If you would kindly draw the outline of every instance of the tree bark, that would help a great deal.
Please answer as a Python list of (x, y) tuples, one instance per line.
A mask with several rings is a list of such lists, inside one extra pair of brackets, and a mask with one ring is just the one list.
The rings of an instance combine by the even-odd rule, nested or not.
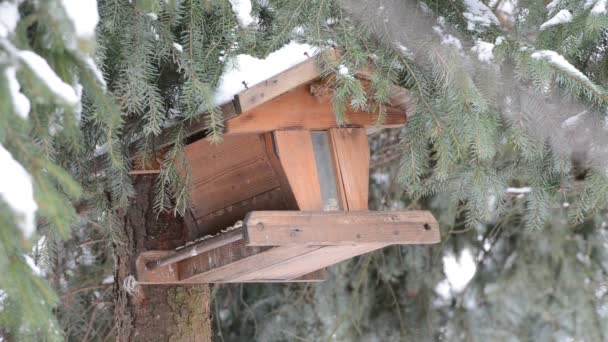
[(168, 214), (157, 215), (153, 210), (154, 176), (142, 176), (134, 178), (136, 194), (128, 210), (117, 213), (120, 237), (114, 247), (115, 275), (114, 290), (116, 335), (118, 341), (183, 341), (202, 342), (211, 341), (212, 335), (209, 304), (210, 291), (208, 285), (176, 286), (140, 286), (132, 281), (135, 273), (135, 260), (138, 254), (147, 250), (172, 249), (185, 243), (191, 236), (193, 228), (181, 218)]

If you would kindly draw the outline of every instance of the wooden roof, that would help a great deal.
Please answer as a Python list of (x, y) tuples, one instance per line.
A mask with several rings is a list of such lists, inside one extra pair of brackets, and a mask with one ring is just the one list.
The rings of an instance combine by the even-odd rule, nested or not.
[[(264, 81), (248, 88), (235, 95), (232, 101), (220, 105), (225, 127), (224, 134), (241, 133), (260, 133), (278, 129), (293, 128), (314, 129), (325, 129), (338, 126), (335, 120), (331, 103), (331, 91), (326, 87), (320, 93), (311, 88), (311, 84), (321, 79), (322, 71), (319, 65), (319, 57), (313, 57), (271, 77)], [(403, 126), (407, 119), (407, 112), (411, 112), (408, 92), (403, 88), (394, 85), (391, 90), (390, 105), (387, 109), (387, 114), (383, 127), (394, 127)], [(376, 125), (376, 119), (374, 115), (366, 112), (349, 110), (347, 114), (350, 121), (343, 127), (372, 127)], [(194, 141), (204, 137), (208, 126), (204, 120), (189, 125), (186, 137)], [(354, 75), (361, 80), (369, 79), (369, 74), (363, 70)], [(164, 133), (160, 138), (160, 147), (165, 146), (171, 142)], [(323, 88), (323, 84), (317, 83), (320, 87)]]

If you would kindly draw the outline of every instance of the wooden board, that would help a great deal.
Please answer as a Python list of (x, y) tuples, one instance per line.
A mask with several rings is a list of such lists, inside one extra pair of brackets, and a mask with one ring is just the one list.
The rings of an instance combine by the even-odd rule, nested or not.
[[(238, 116), (228, 120), (225, 123), (226, 134), (261, 132), (296, 128), (312, 130), (324, 130), (338, 127), (331, 102), (326, 98), (314, 97), (309, 90), (309, 85), (303, 85), (274, 99), (249, 110)], [(366, 112), (349, 110), (346, 115), (349, 121), (346, 126), (359, 127), (372, 127), (376, 124), (377, 116)], [(384, 127), (400, 127), (406, 124), (406, 116), (404, 110), (388, 108)]]
[(311, 58), (298, 64), (285, 71), (278, 74), (262, 82), (243, 91), (235, 96), (235, 102), (237, 110), (240, 113), (248, 111), (258, 106), (263, 103), (267, 102), (288, 91), (301, 85), (309, 82), (321, 76), (321, 69), (318, 65), (318, 58)]
[(211, 267), (208, 271), (190, 275), (180, 276), (180, 281), (186, 283), (202, 283), (225, 282), (233, 282), (236, 278), (251, 274), (248, 278), (250, 282), (259, 279), (266, 280), (267, 278), (254, 276), (257, 270), (264, 268), (294, 257), (307, 253), (321, 247), (315, 246), (310, 246), (296, 245), (294, 246), (284, 246), (272, 248), (266, 251), (242, 258), (235, 261), (216, 268)]
[(341, 193), (342, 206), (346, 210), (364, 210), (368, 208), (369, 171), (370, 150), (365, 129), (361, 128), (340, 128), (329, 130), (329, 135), (334, 157), (334, 164), (336, 168), (337, 181), (342, 185), (337, 187)]
[(439, 225), (431, 213), (427, 211), (402, 211), (396, 212), (354, 211), (255, 211), (247, 215), (245, 222), (247, 246), (307, 245), (349, 245), (369, 243), (400, 244), (428, 244), (440, 242)]
[(312, 142), (310, 132), (305, 130), (290, 130), (288, 131), (276, 131), (274, 136), (276, 148), (279, 159), (299, 208), (301, 210), (318, 210), (322, 209), (322, 200)]
[(315, 270), (333, 265), (337, 263), (351, 258), (386, 246), (386, 244), (370, 243), (348, 246), (330, 246), (316, 249), (296, 257), (285, 260), (263, 269), (237, 277), (233, 278), (231, 282), (246, 282), (252, 279), (292, 279), (300, 277)]
[(186, 154), (192, 171), (193, 183), (191, 195), (193, 210), (196, 219), (198, 220), (210, 214), (274, 189), (278, 188), (280, 184), (267, 156), (265, 143), (263, 137), (257, 134), (225, 137), (224, 142), (220, 144), (213, 144), (206, 140), (201, 140), (186, 147)]
[[(236, 242), (186, 260), (181, 261), (175, 264), (151, 270), (146, 269), (145, 264), (172, 253), (172, 251), (150, 251), (142, 253), (138, 256), (136, 263), (137, 279), (140, 284), (145, 285), (172, 284), (217, 283), (233, 282), (234, 276), (240, 276), (254, 272), (259, 269), (294, 257), (310, 249), (306, 247), (302, 248), (282, 247), (277, 248), (259, 247), (247, 247), (242, 243)], [(325, 269), (318, 269), (293, 279), (269, 279), (250, 276), (246, 282), (317, 282), (325, 280), (326, 274)]]

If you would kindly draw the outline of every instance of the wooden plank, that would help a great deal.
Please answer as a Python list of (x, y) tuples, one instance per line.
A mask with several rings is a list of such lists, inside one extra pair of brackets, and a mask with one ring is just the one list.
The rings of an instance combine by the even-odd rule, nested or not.
[[(292, 208), (297, 210), (297, 202), (289, 184), (287, 177), (276, 152), (276, 148), (274, 140), (274, 135), (271, 131), (264, 134), (264, 138), (266, 153), (268, 159), (280, 184), (280, 189), (281, 189), (284, 202), (286, 209)], [(257, 210), (258, 209), (253, 209), (250, 211)], [(244, 217), (245, 215), (241, 216)]]
[(193, 244), (176, 251), (168, 255), (147, 263), (146, 266), (148, 270), (153, 270), (165, 266), (177, 263), (181, 261), (201, 254), (208, 251), (216, 249), (242, 239), (244, 238), (244, 228), (240, 227), (224, 232), (218, 234), (196, 242)]
[(300, 277), (315, 270), (330, 266), (337, 263), (368, 252), (382, 248), (387, 244), (369, 243), (349, 246), (328, 246), (315, 249), (308, 253), (282, 261), (271, 266), (260, 270), (237, 277), (232, 278), (232, 282), (247, 282), (256, 279), (292, 279)]
[(259, 210), (297, 210), (297, 205), (294, 198), (293, 204), (285, 203), (284, 193), (282, 186), (228, 206), (204, 216), (197, 218), (194, 230), (193, 238), (214, 234), (217, 232), (217, 227), (225, 228), (233, 225), (236, 221), (241, 220), (245, 217), (248, 212)]
[(291, 279), (266, 279), (256, 278), (251, 280), (243, 281), (241, 283), (283, 283), (287, 282), (291, 283), (293, 282), (297, 283), (306, 282), (322, 282), (326, 280), (327, 276), (327, 272), (325, 268), (323, 268), (304, 275), (303, 276)]
[[(213, 144), (206, 140), (202, 140), (188, 146), (186, 152), (192, 171), (193, 183), (191, 195), (194, 214), (197, 219), (265, 192), (278, 188), (280, 184), (266, 154), (265, 142), (259, 134), (226, 137), (222, 144)], [(212, 231), (208, 233), (216, 233)]]
[(367, 243), (402, 244), (432, 244), (440, 241), (439, 225), (431, 213), (427, 211), (403, 211), (385, 212), (363, 211), (255, 211), (247, 215), (244, 222), (246, 230), (246, 240), (248, 246), (269, 246), (298, 244), (317, 245), (347, 245)]
[(318, 65), (319, 62), (317, 58), (311, 58), (288, 69), (268, 79), (241, 92), (235, 96), (235, 102), (237, 110), (240, 113), (248, 111), (264, 103), (269, 101), (286, 92), (301, 85), (309, 82), (321, 76), (321, 69)]
[[(265, 132), (284, 129), (297, 128), (312, 130), (323, 130), (339, 127), (334, 114), (333, 107), (329, 99), (313, 96), (309, 90), (309, 85), (302, 85), (289, 92), (249, 110), (240, 115), (225, 122), (226, 134), (261, 132)], [(360, 111), (348, 110), (346, 114), (349, 121), (346, 127), (372, 127), (376, 125), (377, 115)], [(403, 110), (392, 108), (388, 108), (384, 127), (400, 127), (406, 124), (406, 116)]]
[(340, 177), (341, 187), (339, 185), (339, 189), (344, 194), (339, 197), (343, 200), (346, 200), (346, 210), (364, 210), (368, 208), (369, 171), (370, 150), (365, 129), (361, 128), (339, 128), (329, 130), (329, 134), (335, 160), (336, 174)]
[[(184, 283), (201, 283), (224, 282), (234, 282), (236, 278), (244, 276), (248, 274), (254, 273), (259, 269), (264, 268), (294, 257), (305, 254), (320, 248), (317, 246), (311, 246), (296, 245), (292, 246), (284, 246), (273, 248), (257, 254), (249, 256), (217, 268), (210, 267), (209, 271), (189, 276), (180, 277), (180, 281)], [(254, 276), (247, 278), (251, 281), (257, 279), (267, 279)], [(269, 278), (272, 279), (286, 279), (284, 278)], [(311, 271), (311, 272), (320, 268), (319, 267)], [(303, 275), (310, 272), (306, 272), (300, 275)]]
[(305, 130), (291, 130), (289, 131), (276, 131), (274, 136), (277, 152), (283, 169), (300, 210), (318, 210), (322, 209), (322, 199), (310, 132)]

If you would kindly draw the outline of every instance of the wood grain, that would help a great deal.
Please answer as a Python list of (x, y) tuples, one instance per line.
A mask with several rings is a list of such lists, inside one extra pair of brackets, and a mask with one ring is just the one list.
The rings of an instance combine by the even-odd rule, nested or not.
[[(224, 142), (220, 144), (213, 144), (206, 140), (201, 140), (188, 146), (185, 151), (192, 170), (193, 185), (191, 195), (194, 215), (197, 220), (217, 211), (271, 190), (278, 188), (280, 184), (267, 156), (265, 142), (259, 134), (249, 134), (237, 136), (225, 137)], [(223, 227), (216, 227), (223, 230)], [(212, 231), (207, 233), (216, 233)]]
[(368, 205), (369, 172), (370, 150), (365, 129), (361, 128), (338, 128), (329, 130), (330, 143), (331, 142), (338, 181), (342, 185), (337, 187), (341, 193), (340, 197), (342, 201), (346, 200), (346, 205), (342, 204), (345, 210), (366, 210)]
[(235, 97), (236, 108), (239, 113), (246, 112), (287, 92), (301, 85), (309, 82), (321, 76), (321, 69), (318, 65), (318, 58), (311, 58), (294, 66), (287, 70), (275, 75), (268, 79), (239, 93)]
[[(286, 246), (276, 247), (260, 253), (246, 257), (216, 268), (211, 267), (208, 271), (192, 275), (188, 277), (186, 276), (179, 278), (184, 283), (200, 283), (223, 282), (234, 282), (236, 278), (248, 275), (248, 280), (253, 281), (257, 279), (275, 279), (277, 280), (285, 278), (268, 278), (256, 276), (256, 271), (302, 254), (305, 254), (320, 247), (312, 246), (294, 245), (296, 246)], [(317, 268), (303, 274), (309, 273), (320, 268)]]
[(282, 261), (264, 269), (260, 269), (254, 273), (249, 273), (238, 277), (232, 278), (232, 282), (245, 282), (249, 281), (253, 278), (272, 279), (292, 279), (300, 277), (315, 270), (330, 266), (358, 255), (366, 253), (386, 246), (386, 244), (370, 243), (348, 246), (329, 246), (312, 250), (310, 252)]
[[(289, 92), (249, 110), (225, 122), (225, 134), (250, 133), (255, 132), (259, 133), (276, 130), (298, 128), (312, 130), (324, 130), (338, 127), (331, 102), (327, 99), (313, 96), (309, 90), (309, 85), (302, 85)], [(345, 113), (349, 121), (346, 127), (374, 127), (378, 116), (366, 112), (349, 110)], [(400, 127), (406, 124), (406, 116), (403, 110), (392, 108), (388, 108), (384, 127)]]
[(376, 212), (372, 211), (333, 211), (329, 212), (317, 211), (255, 211), (247, 215), (244, 222), (246, 230), (246, 240), (248, 246), (267, 246), (300, 244), (307, 245), (350, 245), (370, 243), (399, 244), (432, 244), (440, 241), (439, 225), (431, 213), (427, 211)]
[(300, 210), (318, 210), (322, 209), (322, 199), (313, 148), (310, 132), (305, 130), (290, 130), (288, 131), (276, 131), (274, 135), (277, 152), (282, 166), (293, 194)]

